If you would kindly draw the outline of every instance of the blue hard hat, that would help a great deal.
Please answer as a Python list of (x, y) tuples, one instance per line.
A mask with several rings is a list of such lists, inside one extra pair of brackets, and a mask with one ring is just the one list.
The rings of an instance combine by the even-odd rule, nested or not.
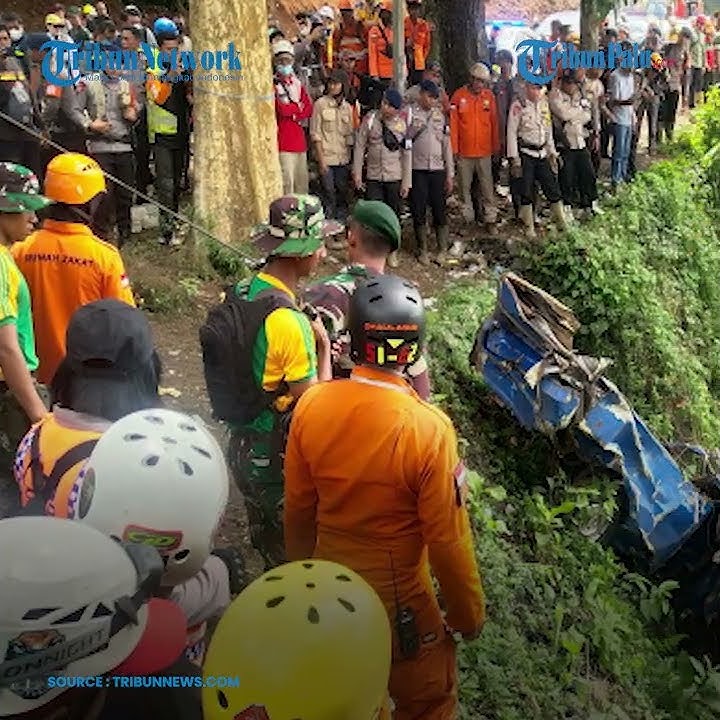
[(153, 31), (154, 35), (167, 35), (178, 36), (179, 32), (175, 23), (167, 17), (161, 17), (156, 20), (153, 26)]

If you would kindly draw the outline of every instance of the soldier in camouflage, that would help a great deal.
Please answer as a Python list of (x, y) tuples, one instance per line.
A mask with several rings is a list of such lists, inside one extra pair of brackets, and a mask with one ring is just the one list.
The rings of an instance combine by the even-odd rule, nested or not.
[(30, 233), (36, 220), (35, 211), (47, 206), (51, 201), (41, 195), (38, 179), (28, 168), (12, 163), (0, 163), (0, 487), (5, 486), (4, 479), (12, 479), (12, 465), (18, 444), (32, 423), (39, 422), (47, 413), (47, 405), (31, 375), (38, 366), (35, 348), (30, 296), (25, 280), (10, 254), (9, 247), (14, 243), (24, 240)]
[[(401, 228), (397, 216), (389, 206), (380, 201), (367, 201), (361, 200), (356, 203), (348, 228), (348, 259), (350, 264), (335, 275), (323, 279), (307, 288), (303, 298), (322, 318), (332, 342), (333, 376), (337, 378), (349, 377), (354, 364), (350, 358), (350, 339), (347, 323), (350, 298), (357, 286), (373, 275), (384, 273), (388, 256), (401, 248)], [(406, 370), (412, 384), (422, 399), (427, 400), (431, 394), (428, 367), (425, 357), (421, 358)]]
[(276, 393), (274, 404), (246, 426), (232, 427), (227, 459), (235, 480), (244, 497), (252, 543), (263, 558), (267, 570), (285, 561), (282, 525), (283, 478), (282, 471), (285, 437), (293, 405), (303, 392), (318, 381), (330, 380), (332, 376), (329, 337), (319, 316), (312, 320), (300, 309), (296, 296), (299, 280), (312, 274), (325, 254), (325, 237), (337, 229), (337, 224), (326, 222), (319, 198), (307, 195), (289, 195), (271, 204), (269, 228), (255, 243), (267, 258), (266, 266), (248, 282), (235, 287), (236, 294), (251, 301), (268, 292), (286, 295), (294, 307), (281, 307), (268, 314), (252, 348), (253, 382), (268, 392)]

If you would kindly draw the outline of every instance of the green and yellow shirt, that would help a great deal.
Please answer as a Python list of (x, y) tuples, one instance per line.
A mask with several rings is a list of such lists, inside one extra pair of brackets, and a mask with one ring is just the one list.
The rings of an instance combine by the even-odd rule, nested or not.
[[(262, 327), (254, 344), (252, 366), (255, 381), (270, 393), (276, 391), (282, 382), (295, 383), (307, 381), (317, 375), (317, 360), (315, 340), (309, 320), (301, 311), (288, 308), (278, 308), (269, 314)], [(246, 288), (237, 288), (238, 293), (245, 294), (248, 300), (253, 300), (262, 292), (272, 288), (286, 293), (294, 302), (295, 297), (292, 291), (278, 279), (268, 274), (260, 272), (254, 277)], [(270, 432), (273, 428), (274, 420), (272, 412), (266, 410), (248, 427), (259, 432)], [(285, 410), (292, 404), (293, 398), (289, 395), (283, 395), (278, 398), (275, 404), (277, 410), (281, 412)]]
[(39, 364), (35, 348), (35, 342), (32, 317), (30, 293), (25, 279), (13, 259), (8, 249), (0, 246), (0, 327), (11, 323), (16, 326), (19, 345), (28, 368), (31, 372), (36, 370)]

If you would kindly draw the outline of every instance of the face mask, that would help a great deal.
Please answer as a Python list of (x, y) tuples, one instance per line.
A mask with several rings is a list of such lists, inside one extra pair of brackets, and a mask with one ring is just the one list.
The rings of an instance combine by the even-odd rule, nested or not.
[(143, 26), (142, 25), (139, 21), (138, 23), (136, 23), (132, 26), (136, 29), (141, 30)]
[(13, 28), (9, 30), (9, 35), (12, 41), (15, 42), (19, 41), (23, 37), (24, 31), (22, 28)]
[(294, 73), (294, 69), (292, 65), (279, 65), (277, 69), (279, 75), (287, 77)]

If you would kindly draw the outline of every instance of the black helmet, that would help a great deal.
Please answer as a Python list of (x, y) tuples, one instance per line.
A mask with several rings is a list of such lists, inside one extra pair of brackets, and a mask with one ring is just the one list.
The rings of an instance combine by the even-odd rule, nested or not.
[(413, 364), (420, 355), (425, 333), (425, 313), (421, 295), (413, 284), (395, 275), (379, 275), (371, 278), (357, 288), (351, 297), (348, 320), (350, 334), (352, 359), (356, 362), (380, 366), (399, 367)]

